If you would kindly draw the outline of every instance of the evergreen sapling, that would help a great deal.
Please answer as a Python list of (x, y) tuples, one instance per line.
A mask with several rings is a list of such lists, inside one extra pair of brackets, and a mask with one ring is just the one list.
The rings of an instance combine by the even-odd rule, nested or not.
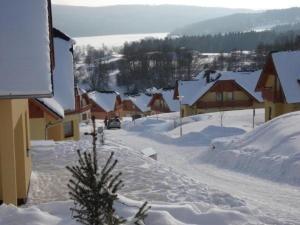
[(95, 119), (93, 116), (92, 120), (93, 124), (93, 131), (85, 134), (92, 136), (93, 142), (92, 141), (93, 147), (91, 152), (85, 151), (83, 154), (79, 149), (77, 152), (79, 158), (77, 164), (71, 167), (67, 166), (67, 169), (71, 172), (72, 176), (68, 185), (70, 198), (74, 201), (74, 205), (71, 209), (73, 218), (78, 222), (85, 225), (117, 225), (122, 224), (139, 225), (143, 225), (143, 222), (147, 215), (147, 212), (150, 208), (146, 201), (130, 221), (120, 217), (116, 213), (114, 207), (114, 203), (118, 198), (117, 193), (124, 185), (120, 178), (122, 173), (117, 173), (112, 172), (119, 161), (113, 159), (115, 153), (111, 153), (103, 168), (100, 170), (98, 166), (97, 149), (97, 137)]

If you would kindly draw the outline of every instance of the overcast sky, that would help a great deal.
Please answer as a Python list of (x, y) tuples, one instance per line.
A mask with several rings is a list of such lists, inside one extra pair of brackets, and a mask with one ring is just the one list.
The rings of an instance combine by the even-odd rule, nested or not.
[(261, 9), (268, 9), (272, 8), (273, 9), (294, 7), (296, 6), (300, 7), (300, 0), (51, 0), (55, 4), (79, 5), (84, 6), (103, 6), (121, 4), (147, 4), (151, 5), (164, 4), (173, 4), (190, 5), (205, 6), (209, 7), (216, 6), (220, 7), (237, 8)]

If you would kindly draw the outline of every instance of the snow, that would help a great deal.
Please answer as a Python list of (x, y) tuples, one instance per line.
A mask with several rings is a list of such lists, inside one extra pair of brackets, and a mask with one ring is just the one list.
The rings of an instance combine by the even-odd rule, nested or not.
[(55, 37), (54, 40), (55, 58), (54, 83), (54, 97), (64, 109), (66, 111), (71, 111), (75, 110), (75, 102), (74, 83), (73, 60), (73, 55), (70, 50), (75, 42), (72, 39), (68, 41), (61, 38)]
[(174, 95), (174, 89), (170, 90), (163, 90), (161, 93), (171, 112), (175, 112), (180, 111), (180, 107), (179, 102), (180, 101), (176, 100), (173, 99)]
[(36, 100), (40, 101), (42, 103), (58, 115), (63, 118), (64, 116), (64, 108), (54, 99), (56, 98), (40, 98)]
[(149, 157), (157, 154), (157, 152), (152, 148), (145, 148), (144, 150), (143, 148), (141, 152), (146, 156)]
[(186, 81), (178, 81), (178, 86), (179, 96), (183, 96), (182, 100), (182, 104), (193, 105), (199, 98), (201, 96), (209, 90), (209, 88), (213, 86), (213, 83), (206, 84), (206, 81), (203, 79), (198, 79), (200, 80)]
[(231, 138), (223, 138), (214, 140), (212, 144), (215, 147), (207, 155), (204, 160), (222, 167), (251, 174), (265, 178), (292, 184), (300, 186), (300, 176), (299, 172), (300, 166), (300, 141), (300, 128), (294, 125), (300, 122), (300, 112), (295, 112), (278, 117), (271, 121), (244, 135)]
[[(260, 173), (276, 174), (281, 178), (288, 177), (292, 174), (298, 176), (297, 157), (299, 150), (299, 129), (294, 124), (300, 120), (300, 112), (291, 113), (264, 124), (264, 110), (257, 110), (255, 121), (256, 128), (252, 130), (252, 110), (229, 111), (223, 115), (223, 127), (220, 126), (220, 113), (212, 113), (183, 118), (183, 136), (179, 136), (179, 112), (157, 115), (139, 119), (134, 122), (129, 121), (123, 122), (124, 129), (118, 130), (105, 130), (105, 145), (99, 147), (98, 155), (101, 166), (113, 150), (119, 162), (115, 171), (122, 171), (125, 186), (119, 193), (119, 200), (115, 205), (118, 214), (126, 218), (131, 218), (143, 201), (149, 201), (152, 207), (145, 221), (145, 225), (254, 225), (262, 224), (277, 225), (287, 224), (292, 225), (300, 224), (300, 186), (288, 186), (289, 179), (275, 179), (266, 176), (262, 179)], [(79, 142), (70, 141), (58, 142), (33, 142), (32, 149), (33, 172), (31, 178), (31, 185), (28, 204), (24, 208), (2, 205), (0, 209), (0, 225), (30, 224), (37, 225), (70, 225), (76, 224), (71, 218), (70, 207), (73, 203), (69, 199), (66, 185), (70, 177), (69, 172), (65, 169), (65, 165), (71, 165), (76, 161), (76, 149), (91, 149), (90, 137), (83, 136)], [(159, 156), (158, 162), (147, 157), (141, 152), (145, 149), (155, 151)], [(238, 164), (243, 167), (227, 167), (227, 164), (218, 164), (222, 159), (230, 159), (234, 166)], [(233, 149), (240, 154), (232, 158), (230, 154), (221, 157), (222, 152), (229, 152)], [(281, 165), (273, 164), (277, 158), (287, 158), (291, 158)], [(90, 132), (90, 125), (81, 124), (81, 133)], [(102, 126), (104, 121), (97, 121), (97, 126)], [(276, 180), (276, 184), (266, 179)], [(253, 168), (250, 171), (242, 168)], [(265, 157), (271, 160), (264, 161)]]
[(0, 86), (0, 96), (33, 96), (40, 97), (51, 96), (52, 92), (50, 65), (50, 55), (49, 42), (48, 19), (47, 0), (38, 1), (34, 0), (23, 1), (19, 0), (1, 0), (0, 17), (0, 27), (1, 31), (0, 40), (0, 47), (1, 51), (0, 60), (0, 69), (1, 67), (0, 77), (1, 81)]
[[(180, 138), (180, 130), (178, 122), (178, 113), (164, 114), (140, 119), (135, 121), (135, 125), (127, 124), (124, 126), (125, 130), (121, 130), (113, 135), (114, 142), (125, 145), (137, 150), (142, 146), (146, 148), (150, 147), (156, 150), (159, 157), (159, 162), (171, 167), (175, 171), (185, 175), (210, 186), (226, 192), (243, 200), (247, 203), (247, 208), (255, 211), (258, 218), (264, 218), (262, 222), (257, 224), (300, 224), (299, 204), (300, 200), (300, 187), (287, 185), (285, 180), (277, 180), (276, 183), (261, 178), (254, 173), (249, 176), (247, 171), (238, 168), (226, 167), (216, 167), (214, 161), (207, 161), (207, 155), (213, 151), (211, 143), (223, 136), (228, 140), (234, 139), (233, 135), (245, 135), (252, 130), (252, 110), (226, 111), (223, 120), (223, 129), (220, 125), (220, 113), (212, 113), (183, 118), (183, 136)], [(252, 160), (244, 161), (248, 168), (253, 164), (253, 170), (260, 171), (258, 170), (268, 167), (271, 171), (272, 166), (266, 162), (263, 168), (260, 163), (256, 163), (257, 158), (253, 158)], [(264, 123), (264, 110), (256, 110), (256, 115), (255, 122), (257, 129)], [(271, 144), (278, 136), (272, 137), (271, 135), (260, 140)], [(223, 151), (221, 146), (217, 151)], [(277, 171), (279, 177), (281, 171)], [(270, 220), (270, 217), (275, 220)]]
[(89, 99), (90, 97), (93, 101), (107, 112), (109, 112), (114, 111), (115, 107), (116, 99), (118, 95), (118, 93), (114, 92), (99, 92), (96, 91), (88, 93)]
[(132, 97), (129, 97), (132, 102), (143, 112), (145, 112), (149, 111), (149, 109), (148, 105), (151, 99), (151, 96), (144, 94), (140, 94), (140, 95)]
[(299, 77), (300, 65), (300, 51), (289, 51), (285, 52), (282, 52), (272, 53), (272, 56), (276, 71), (277, 71), (278, 77), (282, 86), (285, 98), (288, 104), (289, 103), (299, 103), (300, 101), (300, 85), (298, 81)]

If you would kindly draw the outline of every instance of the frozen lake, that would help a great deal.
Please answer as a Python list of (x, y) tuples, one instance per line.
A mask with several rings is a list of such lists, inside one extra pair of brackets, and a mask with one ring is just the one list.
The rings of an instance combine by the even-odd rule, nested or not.
[(146, 34), (135, 34), (115, 35), (94, 36), (88, 37), (83, 37), (73, 38), (76, 40), (76, 44), (80, 46), (86, 45), (90, 45), (96, 48), (102, 47), (103, 44), (108, 47), (117, 47), (121, 46), (126, 42), (131, 42), (140, 40), (148, 37), (157, 38), (164, 38), (169, 34), (167, 33), (150, 33)]

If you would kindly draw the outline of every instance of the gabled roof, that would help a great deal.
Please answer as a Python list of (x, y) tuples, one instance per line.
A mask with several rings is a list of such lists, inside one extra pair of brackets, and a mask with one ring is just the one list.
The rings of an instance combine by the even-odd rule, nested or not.
[(232, 81), (239, 85), (243, 89), (251, 96), (259, 102), (263, 101), (262, 97), (261, 92), (255, 92), (255, 87), (259, 78), (261, 71), (251, 72), (240, 72), (222, 71), (218, 71), (218, 73), (213, 73), (219, 75), (215, 77), (219, 79), (207, 83), (205, 77), (204, 79), (202, 75), (198, 76), (198, 80), (186, 81), (178, 81), (178, 87), (179, 95), (184, 97), (182, 99), (182, 104), (192, 105), (199, 99), (205, 95), (213, 86), (217, 84), (218, 81)]
[(116, 92), (101, 92), (96, 91), (88, 93), (89, 98), (91, 99), (99, 106), (104, 110), (107, 112), (110, 112), (115, 110), (115, 106), (117, 99), (117, 97), (120, 95)]
[(129, 97), (129, 99), (141, 110), (139, 111), (145, 112), (149, 111), (149, 109), (148, 105), (151, 99), (151, 96), (145, 94), (141, 94), (133, 97)]
[(34, 99), (38, 102), (44, 106), (51, 112), (57, 115), (58, 117), (63, 118), (64, 118), (64, 110), (58, 102), (53, 98), (42, 98), (38, 99)]
[(54, 82), (54, 97), (57, 102), (63, 107), (65, 111), (71, 111), (75, 110), (75, 103), (74, 82), (73, 59), (72, 49), (75, 42), (65, 34), (58, 30), (54, 28), (54, 38), (55, 60), (56, 61), (53, 78)]
[(50, 1), (44, 0), (2, 0), (0, 10), (0, 28), (1, 32), (0, 39), (0, 47), (1, 51), (0, 58), (0, 97), (5, 98), (11, 98), (46, 97), (52, 97), (52, 67), (53, 63), (51, 55), (52, 38), (48, 28), (52, 28), (51, 13), (51, 8)]
[(180, 111), (180, 107), (179, 102), (178, 100), (173, 99), (174, 93), (174, 89), (170, 89), (168, 90), (163, 90), (161, 93), (163, 98), (168, 106), (170, 111), (172, 112), (176, 112)]
[[(300, 86), (299, 82), (300, 74), (300, 51), (287, 51), (283, 52), (279, 52), (271, 53), (269, 57), (269, 63), (273, 63), (274, 65), (275, 70), (276, 74), (277, 75), (279, 80), (287, 103), (299, 103), (300, 101)], [(262, 77), (265, 72), (266, 71), (262, 71)]]
[(200, 80), (184, 81), (178, 81), (178, 94), (183, 97), (181, 101), (182, 104), (191, 105), (193, 105), (199, 98), (201, 96), (212, 86), (212, 83), (207, 84), (205, 80), (203, 79), (198, 79)]

